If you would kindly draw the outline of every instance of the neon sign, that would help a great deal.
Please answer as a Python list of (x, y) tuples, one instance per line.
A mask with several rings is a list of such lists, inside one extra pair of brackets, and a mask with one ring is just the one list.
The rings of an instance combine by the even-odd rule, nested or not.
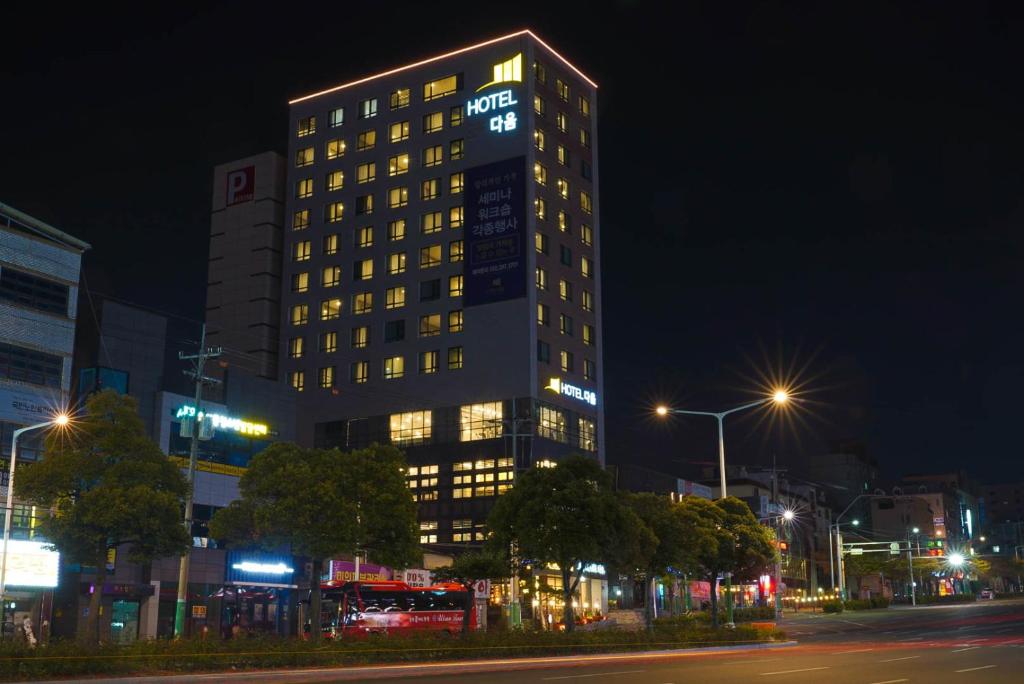
[(243, 572), (278, 575), (289, 574), (294, 572), (293, 568), (287, 566), (283, 563), (279, 562), (275, 564), (261, 563), (246, 561), (239, 563), (233, 563), (232, 568)]
[[(219, 414), (198, 411), (198, 421), (210, 420), (214, 428), (226, 429), (246, 435), (257, 436), (267, 436), (269, 432), (267, 424), (252, 422)], [(179, 408), (176, 413), (176, 418), (196, 418), (196, 407), (187, 405)]]
[[(515, 111), (500, 112), (496, 111), (516, 106), (518, 101), (511, 89), (505, 89), (489, 94), (480, 96), (466, 102), (466, 117), (492, 112), (495, 114), (489, 119), (489, 130), (495, 132), (502, 133), (516, 130), (518, 126), (518, 119)], [(476, 92), (483, 90), (493, 85), (505, 83), (522, 83), (522, 54), (520, 53), (509, 60), (493, 65), (493, 80), (481, 86)]]
[(590, 390), (586, 390), (571, 384), (562, 381), (558, 378), (550, 378), (548, 386), (545, 388), (559, 394), (596, 406), (597, 402), (597, 393)]

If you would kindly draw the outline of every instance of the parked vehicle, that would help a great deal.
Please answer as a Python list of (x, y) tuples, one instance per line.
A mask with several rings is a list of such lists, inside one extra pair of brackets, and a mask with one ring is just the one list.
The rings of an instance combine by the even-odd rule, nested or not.
[(979, 597), (981, 599), (995, 599), (995, 592), (990, 589), (984, 589), (980, 592)]

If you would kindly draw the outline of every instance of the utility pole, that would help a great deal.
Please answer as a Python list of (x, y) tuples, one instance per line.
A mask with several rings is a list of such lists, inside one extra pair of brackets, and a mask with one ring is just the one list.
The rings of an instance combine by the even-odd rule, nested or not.
[(772, 475), (772, 502), (775, 509), (776, 516), (775, 521), (777, 545), (774, 572), (775, 590), (774, 594), (775, 614), (775, 619), (777, 623), (782, 621), (781, 577), (781, 541), (783, 528), (782, 521), (783, 517), (779, 510), (779, 497), (778, 476), (775, 463), (775, 455), (773, 452)]
[[(521, 607), (519, 603), (518, 589), (519, 573), (519, 562), (516, 545), (513, 543), (511, 550), (512, 566), (509, 588), (509, 613), (508, 617), (510, 626), (514, 628), (521, 626)], [(518, 474), (521, 470), (519, 462), (518, 443), (520, 437), (532, 437), (532, 424), (529, 432), (519, 432), (519, 426), (521, 421), (529, 425), (533, 422), (530, 416), (519, 418), (517, 411), (516, 400), (512, 399), (512, 417), (506, 421), (502, 421), (503, 427), (506, 422), (511, 426), (511, 432), (506, 434), (512, 438), (512, 448), (513, 472)]]
[(176, 607), (174, 635), (179, 639), (184, 637), (186, 618), (188, 573), (192, 546), (193, 498), (193, 486), (197, 461), (199, 437), (199, 429), (202, 418), (201, 405), (203, 384), (213, 384), (220, 381), (204, 376), (203, 372), (206, 361), (220, 356), (223, 352), (222, 347), (212, 348), (206, 347), (206, 324), (203, 322), (198, 353), (189, 355), (179, 352), (179, 360), (194, 360), (194, 370), (183, 372), (195, 380), (194, 413), (191, 423), (191, 437), (189, 465), (187, 474), (188, 488), (185, 501), (184, 524), (190, 540), (188, 550), (181, 556)]
[(914, 577), (912, 559), (913, 553), (911, 541), (911, 531), (908, 529), (907, 540), (908, 544), (907, 553), (908, 568), (910, 577), (910, 588), (911, 602), (912, 606), (916, 606), (916, 583)]

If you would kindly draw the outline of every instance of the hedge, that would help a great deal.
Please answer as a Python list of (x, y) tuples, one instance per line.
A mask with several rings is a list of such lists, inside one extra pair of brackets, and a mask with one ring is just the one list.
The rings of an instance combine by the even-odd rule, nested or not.
[(916, 601), (918, 605), (946, 604), (968, 603), (977, 601), (976, 595), (971, 593), (966, 594), (955, 594), (943, 596), (931, 595), (917, 596)]

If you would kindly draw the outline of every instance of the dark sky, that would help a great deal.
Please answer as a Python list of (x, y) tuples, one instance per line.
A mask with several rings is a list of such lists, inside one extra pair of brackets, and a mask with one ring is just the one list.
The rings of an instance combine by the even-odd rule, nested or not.
[(819, 453), (832, 439), (862, 440), (888, 473), (965, 468), (983, 480), (1023, 480), (1020, 439), (1023, 363), (1024, 98), (1021, 93), (1024, 23), (1019, 9), (976, 1), (968, 3), (681, 3), (667, 16), (664, 3), (573, 4), (445, 3), (288, 3), (267, 10), (254, 3), (211, 3), (207, 9), (140, 15), (138, 2), (123, 12), (90, 7), (8, 17), (0, 74), (6, 97), (0, 112), (0, 199), (93, 243), (86, 272), (92, 289), (197, 319), (203, 308), (212, 165), (285, 145), (288, 97), (526, 26), (534, 29), (598, 82), (607, 418), (609, 458), (670, 465), (672, 460), (715, 457), (713, 421), (696, 419), (662, 425), (650, 419), (650, 405), (664, 398), (681, 407), (718, 410), (749, 400), (762, 376), (800, 374), (803, 401), (789, 425), (746, 416), (726, 432), (730, 463), (788, 462)]

